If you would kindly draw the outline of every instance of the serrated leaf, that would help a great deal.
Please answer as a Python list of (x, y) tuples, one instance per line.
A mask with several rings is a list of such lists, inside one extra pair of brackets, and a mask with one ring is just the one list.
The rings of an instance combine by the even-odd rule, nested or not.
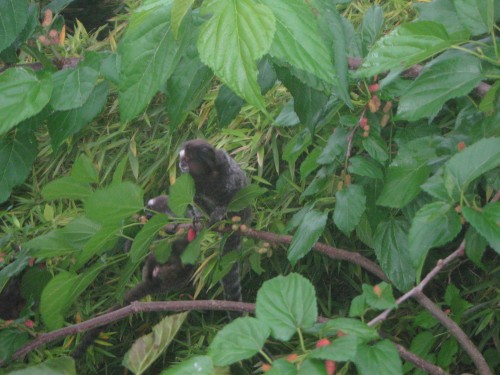
[(184, 217), (188, 205), (192, 203), (195, 192), (194, 181), (189, 174), (183, 174), (176, 180), (175, 184), (170, 187), (169, 204), (171, 211), (179, 217)]
[(152, 98), (173, 72), (185, 50), (190, 36), (188, 32), (182, 32), (186, 26), (189, 30), (189, 22), (183, 22), (181, 26), (180, 38), (176, 40), (172, 28), (170, 18), (173, 4), (173, 0), (164, 1), (152, 0), (146, 0), (132, 15), (126, 32), (119, 45), (118, 51), (121, 59), (121, 64), (119, 92), (120, 112), (121, 116), (124, 121), (132, 119), (144, 109)]
[(109, 84), (105, 81), (96, 86), (88, 99), (81, 107), (65, 111), (57, 111), (50, 115), (47, 126), (51, 137), (51, 143), (54, 150), (57, 150), (64, 140), (70, 136), (78, 132), (86, 125), (90, 122), (100, 113), (106, 103), (109, 90)]
[(255, 62), (259, 59), (269, 50), (275, 31), (275, 17), (267, 6), (248, 0), (211, 0), (203, 3), (202, 8), (203, 13), (212, 13), (212, 17), (201, 28), (198, 41), (198, 49), (202, 62), (209, 66), (215, 73), (231, 90), (251, 104), (265, 112), (265, 107), (257, 80), (257, 67)]
[(443, 24), (449, 34), (464, 30), (464, 28), (461, 24), (458, 17), (453, 0), (436, 0), (426, 3), (416, 3), (412, 5), (420, 12), (419, 19), (423, 21), (434, 21)]
[(377, 227), (374, 236), (374, 248), (377, 259), (384, 272), (399, 290), (404, 292), (408, 290), (414, 285), (416, 273), (416, 269), (413, 265), (408, 252), (408, 230), (409, 224), (405, 221), (396, 219), (392, 219), (387, 221), (381, 221)]
[(74, 161), (71, 172), (71, 177), (76, 181), (84, 183), (98, 183), (98, 176), (96, 168), (90, 159), (86, 155), (82, 154), (77, 157), (78, 158)]
[(66, 176), (53, 181), (44, 186), (42, 190), (42, 195), (45, 200), (64, 199), (62, 198), (71, 199), (77, 199), (82, 200), (90, 196), (93, 191), (89, 184), (87, 183), (80, 182), (74, 178), (69, 176)]
[(65, 111), (81, 107), (88, 100), (96, 85), (99, 74), (100, 64), (99, 57), (96, 53), (86, 54), (84, 59), (75, 68), (59, 70), (52, 75), (53, 90), (50, 102), (51, 106), (56, 110), (61, 111)]
[(253, 184), (239, 190), (233, 197), (227, 208), (227, 212), (237, 212), (242, 210), (248, 207), (254, 203), (255, 199), (266, 193), (268, 189), (266, 189), (254, 184)]
[(208, 356), (211, 357), (215, 365), (220, 366), (225, 366), (236, 362), (242, 360), (250, 358), (260, 351), (270, 334), (270, 329), (264, 321), (249, 317), (243, 317), (235, 320), (226, 326), (220, 331), (216, 335), (209, 347)]
[(350, 336), (354, 336), (360, 341), (358, 342), (366, 343), (370, 342), (379, 338), (379, 334), (373, 327), (369, 327), (367, 324), (356, 319), (344, 318), (336, 318), (327, 321), (321, 328), (321, 332), (322, 332), (326, 335), (331, 336), (336, 335), (340, 333), (344, 335)]
[(426, 162), (422, 162), (418, 165), (414, 164), (413, 165), (391, 166), (388, 168), (383, 187), (376, 203), (379, 205), (388, 207), (401, 208), (405, 206), (419, 194), (421, 190), (420, 185), (426, 181), (429, 175), (430, 170)]
[(84, 266), (93, 256), (100, 254), (107, 250), (109, 250), (115, 246), (118, 240), (121, 228), (120, 224), (115, 224), (113, 225), (103, 225), (87, 242), (80, 253), (78, 253), (77, 260), (75, 264), (72, 268), (72, 270), (77, 270)]
[(124, 182), (119, 184), (115, 184), (94, 192), (85, 201), (85, 211), (88, 217), (100, 224), (115, 224), (137, 212), (143, 208), (143, 190), (138, 186), (129, 182)]
[(294, 264), (311, 250), (312, 247), (317, 241), (323, 232), (326, 225), (328, 214), (327, 212), (320, 212), (315, 210), (311, 210), (304, 215), (304, 219), (298, 228), (294, 236), (289, 248), (287, 257), (292, 264)]
[(60, 356), (62, 357), (52, 358), (47, 360), (41, 363), (19, 370), (9, 372), (9, 374), (16, 375), (77, 375), (75, 361), (73, 358), (66, 356)]
[(266, 370), (266, 375), (295, 375), (299, 374), (295, 366), (285, 358), (278, 358), (280, 359), (273, 360), (271, 370), (270, 368), (267, 372)]
[(4, 134), (17, 124), (26, 119), (33, 116), (41, 111), (49, 101), (52, 91), (52, 83), (50, 73), (44, 72), (36, 75), (29, 71), (22, 68), (12, 68), (0, 74), (0, 135)]
[(333, 84), (336, 80), (336, 74), (333, 67), (331, 56), (319, 32), (317, 20), (313, 7), (301, 0), (263, 0), (263, 3), (267, 5), (272, 11), (276, 19), (276, 32), (269, 52), (272, 56), (289, 63), (293, 66), (297, 68), (312, 74), (328, 83)]
[(338, 338), (334, 340), (329, 344), (313, 350), (308, 356), (308, 358), (313, 358), (317, 359), (330, 360), (342, 362), (351, 361), (355, 358), (357, 350), (358, 344), (358, 338), (354, 335), (346, 335)]
[(186, 265), (187, 264), (195, 264), (198, 260), (201, 249), (200, 245), (206, 233), (206, 230), (202, 230), (201, 232), (197, 233), (195, 239), (189, 243), (185, 250), (182, 252), (181, 257), (182, 264)]
[(494, 1), (490, 0), (454, 0), (454, 5), (460, 21), (474, 36), (492, 32), (492, 30), (494, 23)]
[(397, 117), (409, 121), (415, 121), (421, 118), (428, 117), (433, 119), (447, 100), (468, 94), (481, 80), (481, 64), (479, 59), (473, 56), (464, 54), (454, 54), (448, 58), (439, 58), (434, 62), (428, 65), (425, 69), (410, 86), (401, 98), (398, 107)]
[(147, 222), (135, 237), (130, 251), (130, 258), (132, 262), (137, 263), (141, 261), (147, 253), (149, 249), (149, 245), (153, 240), (158, 232), (169, 222), (168, 216), (163, 214), (156, 214)]
[(464, 193), (470, 183), (478, 177), (500, 165), (500, 138), (487, 138), (482, 139), (466, 148), (452, 157), (445, 165), (444, 181), (449, 195), (458, 200), (460, 195)]
[(4, 361), (8, 359), (11, 355), (21, 347), (29, 340), (29, 336), (27, 332), (23, 332), (17, 329), (8, 329), (4, 328), (0, 333), (0, 360)]
[(366, 197), (362, 186), (353, 184), (350, 184), (348, 187), (336, 193), (336, 202), (333, 216), (333, 220), (336, 226), (347, 236), (349, 236), (351, 232), (358, 224), (366, 208)]
[(370, 132), (370, 135), (362, 140), (362, 144), (364, 148), (373, 159), (383, 164), (388, 158), (387, 147), (385, 142), (379, 134), (375, 132)]
[(65, 271), (62, 271), (51, 280), (47, 284), (42, 293), (40, 303), (40, 313), (45, 324), (49, 330), (54, 330), (62, 327), (64, 323), (64, 318), (67, 311), (78, 297), (98, 275), (98, 273), (107, 265), (98, 264), (81, 274), (76, 274)]
[(363, 345), (359, 347), (354, 362), (359, 373), (359, 375), (399, 375), (403, 374), (402, 363), (397, 349), (394, 344), (387, 340), (383, 340), (371, 346), (367, 345)]
[(27, 249), (31, 249), (30, 253), (38, 259), (49, 257), (54, 257), (63, 256), (75, 252), (77, 249), (71, 244), (67, 240), (63, 229), (56, 229), (34, 238), (24, 244)]
[(383, 173), (380, 165), (373, 160), (372, 159), (360, 156), (356, 156), (349, 159), (350, 164), (348, 168), (348, 172), (356, 175), (363, 176), (375, 179), (383, 180)]
[[(381, 310), (398, 307), (394, 298), (391, 285), (385, 282), (381, 282), (381, 283), (375, 286), (364, 284), (362, 286), (364, 299), (367, 305), (368, 305), (375, 309)], [(379, 291), (375, 291), (376, 288)]]
[(195, 356), (173, 367), (163, 371), (160, 375), (194, 375), (192, 374), (201, 375), (215, 375), (215, 370), (211, 358), (207, 356)]
[(28, 18), (28, 11), (29, 5), (27, 0), (2, 0), (0, 3), (0, 25), (3, 25), (0, 29), (0, 52), (7, 48), (13, 43), (18, 35), (23, 29), (27, 22)]
[(438, 53), (443, 51), (457, 43), (468, 41), (468, 35), (463, 34), (455, 34), (451, 37), (442, 25), (438, 23), (430, 21), (417, 21), (415, 22), (402, 24), (387, 35), (381, 38), (374, 46), (355, 75), (359, 77), (370, 77), (388, 70), (395, 69), (406, 69), (433, 56)]
[(416, 214), (412, 222), (408, 237), (408, 241), (409, 253), (413, 264), (416, 268), (418, 278), (427, 254), (430, 248), (443, 245), (454, 239), (456, 235), (460, 232), (461, 226), (460, 218), (451, 205), (443, 202), (435, 202), (423, 206)]
[(287, 341), (300, 329), (312, 327), (315, 323), (318, 315), (316, 303), (316, 294), (313, 286), (309, 281), (299, 274), (293, 273), (287, 276), (278, 276), (271, 280), (264, 282), (257, 294), (256, 307), (256, 318), (266, 323), (271, 329), (271, 333), (274, 338), (283, 341)]
[(500, 254), (500, 202), (486, 204), (480, 211), (469, 207), (463, 207), (462, 212), (466, 220), (487, 240), (489, 244), (496, 252)]
[(473, 263), (479, 267), (483, 267), (482, 260), (483, 255), (486, 250), (488, 243), (485, 238), (478, 233), (472, 225), (467, 231), (465, 238), (465, 252), (467, 256)]
[(187, 317), (188, 311), (182, 313), (168, 316), (163, 319), (158, 324), (154, 326), (151, 333), (143, 336), (136, 341), (128, 352), (124, 356), (122, 364), (134, 373), (141, 374), (150, 367), (153, 362), (157, 359), (173, 340), (175, 336)]
[(171, 14), (172, 25), (172, 29), (174, 33), (174, 37), (177, 38), (178, 36), (180, 26), (185, 16), (192, 6), (195, 0), (174, 0), (172, 9)]
[(24, 182), (30, 173), (37, 154), (37, 143), (33, 133), (23, 137), (19, 131), (14, 137), (5, 137), (0, 140), (0, 204), (9, 198), (12, 188)]
[(347, 149), (347, 145), (348, 131), (345, 129), (338, 126), (330, 136), (325, 146), (317, 160), (317, 164), (328, 164), (333, 163), (337, 158), (342, 160), (344, 156)]

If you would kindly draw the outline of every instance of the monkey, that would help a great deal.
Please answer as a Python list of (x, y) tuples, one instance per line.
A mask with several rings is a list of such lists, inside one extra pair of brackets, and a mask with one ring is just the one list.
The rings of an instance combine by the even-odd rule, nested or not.
[[(146, 258), (142, 271), (142, 281), (134, 287), (125, 293), (123, 303), (112, 306), (107, 312), (111, 312), (149, 295), (158, 294), (180, 289), (186, 286), (194, 273), (195, 266), (182, 264), (181, 255), (188, 245), (189, 241), (186, 235), (180, 238), (175, 240), (172, 245), (172, 251), (169, 260), (165, 263), (159, 263), (154, 254), (150, 253)], [(165, 214), (171, 217), (175, 216), (170, 209), (168, 205), (168, 196), (161, 195), (149, 200), (146, 206), (146, 218), (151, 218), (155, 212)], [(76, 359), (80, 358), (99, 335), (104, 327), (97, 327), (86, 332), (84, 336), (72, 353), (72, 357)], [(189, 210), (187, 216), (191, 217), (197, 213), (193, 210)]]
[[(215, 148), (204, 140), (192, 140), (185, 143), (179, 153), (179, 167), (183, 173), (188, 173), (192, 176), (195, 186), (194, 202), (209, 216), (209, 221), (211, 225), (224, 219), (239, 216), (242, 223), (248, 223), (250, 216), (250, 208), (248, 207), (239, 212), (227, 212), (227, 207), (231, 200), (237, 192), (248, 185), (248, 178), (236, 161), (223, 150)], [(242, 301), (241, 283), (239, 271), (239, 265), (236, 261), (227, 275), (223, 277), (222, 282), (224, 293), (224, 299), (232, 301)], [(232, 250), (240, 251), (241, 237), (232, 233), (226, 240), (223, 246), (223, 255)], [(242, 315), (231, 311), (228, 315), (231, 320)]]

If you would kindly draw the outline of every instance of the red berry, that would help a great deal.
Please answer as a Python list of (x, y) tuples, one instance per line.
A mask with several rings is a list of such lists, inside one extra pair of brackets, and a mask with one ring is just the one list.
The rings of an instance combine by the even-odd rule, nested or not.
[(31, 320), (26, 320), (24, 323), (26, 327), (31, 328), (35, 327), (34, 326), (34, 322)]
[(263, 364), (262, 364), (261, 368), (262, 372), (266, 372), (270, 370), (272, 368), (270, 364), (265, 363)]
[(368, 123), (368, 121), (366, 117), (364, 117), (359, 120), (359, 124), (363, 129)]
[(318, 340), (316, 344), (316, 348), (320, 348), (324, 346), (329, 345), (331, 343), (327, 338), (323, 338), (323, 339)]
[(290, 362), (292, 362), (299, 356), (295, 353), (293, 353), (289, 355), (286, 357), (286, 359), (289, 363)]
[(329, 375), (334, 375), (336, 371), (336, 362), (331, 360), (326, 360), (324, 361), (325, 365), (326, 373)]
[(375, 83), (376, 84), (373, 84), (369, 86), (368, 85), (368, 90), (372, 93), (378, 91), (380, 88), (379, 84)]
[(462, 142), (459, 142), (457, 146), (459, 152), (460, 151), (461, 151), (466, 147), (465, 142), (461, 141)]
[(382, 294), (382, 293), (381, 289), (379, 285), (375, 285), (373, 288), (374, 293), (380, 298)]
[(190, 227), (188, 230), (187, 237), (188, 242), (192, 242), (196, 237), (196, 230), (195, 232), (194, 228)]

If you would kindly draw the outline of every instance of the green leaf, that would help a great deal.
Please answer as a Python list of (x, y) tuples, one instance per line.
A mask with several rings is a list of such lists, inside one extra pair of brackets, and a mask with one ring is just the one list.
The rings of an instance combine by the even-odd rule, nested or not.
[(16, 351), (25, 344), (29, 340), (29, 336), (27, 332), (23, 332), (16, 329), (8, 329), (4, 328), (0, 333), (0, 360), (5, 361)]
[(500, 254), (500, 202), (494, 202), (486, 205), (479, 210), (468, 207), (463, 207), (462, 212), (466, 220), (487, 240), (489, 244), (496, 252)]
[(9, 198), (12, 188), (24, 182), (32, 170), (32, 166), (35, 160), (37, 153), (37, 143), (33, 132), (24, 135), (19, 131), (12, 137), (5, 137), (0, 140), (0, 204)]
[(41, 363), (23, 369), (10, 372), (8, 374), (15, 375), (77, 375), (76, 369), (75, 362), (73, 358), (66, 356), (60, 356), (62, 357), (52, 358), (47, 360)]
[(421, 270), (427, 254), (430, 248), (443, 245), (454, 239), (461, 229), (461, 224), (459, 216), (451, 205), (443, 202), (435, 202), (423, 206), (416, 214), (412, 222), (408, 237), (408, 241), (409, 253), (413, 264), (416, 268), (418, 277)]
[(62, 256), (73, 253), (77, 250), (73, 245), (68, 242), (65, 233), (63, 229), (56, 229), (34, 238), (24, 244), (27, 249), (31, 249), (30, 253), (38, 259), (49, 257), (55, 257)]
[(28, 11), (29, 5), (27, 0), (2, 0), (0, 3), (0, 52), (10, 46), (15, 40), (18, 35), (22, 31), (28, 20)]
[[(366, 303), (370, 306), (375, 309), (381, 310), (398, 307), (394, 298), (391, 285), (385, 282), (381, 282), (381, 283), (375, 286), (364, 284), (362, 285), (363, 293), (364, 298)], [(379, 289), (376, 294), (375, 289)]]
[(170, 187), (169, 204), (171, 211), (179, 217), (184, 217), (186, 210), (188, 205), (192, 203), (195, 192), (194, 181), (190, 175), (186, 173), (182, 175), (176, 180), (175, 184)]
[(220, 366), (225, 366), (236, 362), (242, 360), (250, 358), (260, 351), (270, 334), (270, 329), (264, 321), (249, 317), (243, 317), (235, 320), (226, 326), (220, 331), (216, 335), (209, 347), (208, 356), (211, 357), (215, 365)]
[(215, 375), (215, 370), (211, 358), (207, 356), (195, 356), (175, 366), (163, 371), (160, 375), (194, 375), (192, 374), (201, 375)]
[(202, 8), (203, 13), (211, 13), (212, 17), (201, 28), (198, 41), (198, 48), (202, 62), (210, 67), (215, 73), (231, 90), (251, 104), (265, 112), (265, 106), (257, 80), (257, 73), (256, 60), (260, 59), (269, 49), (275, 32), (275, 17), (267, 6), (248, 0), (211, 0), (203, 3)]
[(443, 24), (449, 34), (465, 30), (461, 24), (458, 17), (453, 0), (435, 0), (427, 3), (416, 3), (412, 5), (420, 12), (419, 19), (423, 21), (432, 21)]
[(215, 101), (215, 105), (217, 113), (218, 123), (219, 127), (225, 127), (229, 125), (236, 117), (239, 113), (245, 101), (238, 96), (226, 85), (222, 85), (219, 90), (218, 95)]
[(276, 32), (269, 52), (272, 56), (289, 63), (293, 66), (304, 71), (312, 74), (326, 82), (333, 84), (336, 80), (336, 74), (334, 70), (330, 53), (319, 33), (317, 18), (312, 7), (303, 1), (299, 0), (263, 0), (263, 3), (267, 5), (272, 11), (276, 19)]
[(189, 243), (185, 250), (182, 252), (181, 257), (182, 264), (186, 265), (187, 264), (194, 264), (198, 261), (199, 255), (201, 251), (201, 243), (207, 231), (203, 230), (197, 233), (195, 239)]
[(473, 263), (479, 267), (483, 267), (482, 261), (481, 261), (486, 249), (488, 243), (485, 238), (478, 233), (472, 225), (467, 231), (465, 238), (465, 252), (467, 256)]
[(306, 358), (301, 364), (299, 369), (296, 373), (298, 374), (296, 375), (325, 375), (326, 371), (324, 361), (316, 359), (312, 359)]
[(494, 24), (494, 0), (454, 0), (454, 4), (460, 21), (474, 36), (492, 32)]
[(370, 77), (388, 70), (397, 69), (406, 69), (431, 57), (438, 53), (443, 51), (455, 44), (467, 41), (467, 35), (463, 34), (455, 34), (451, 37), (442, 25), (438, 23), (429, 21), (417, 21), (403, 24), (382, 38), (377, 42), (364, 61), (361, 67), (354, 75), (358, 77)]
[(51, 143), (54, 150), (57, 150), (66, 138), (78, 132), (86, 125), (92, 121), (102, 110), (106, 103), (109, 90), (109, 84), (105, 81), (95, 86), (95, 87), (88, 99), (81, 107), (65, 111), (57, 111), (50, 115), (47, 126), (51, 137)]
[(320, 212), (315, 210), (311, 210), (305, 215), (304, 219), (298, 228), (289, 247), (288, 254), (288, 258), (291, 263), (294, 264), (311, 250), (312, 247), (317, 241), (323, 232), (326, 225), (328, 214), (327, 212)]
[(4, 134), (21, 121), (33, 116), (41, 111), (46, 105), (49, 102), (52, 90), (52, 83), (50, 74), (46, 72), (36, 75), (22, 68), (12, 68), (0, 74), (0, 135)]
[(355, 361), (354, 359), (359, 375), (399, 375), (403, 374), (402, 363), (395, 345), (388, 340), (383, 340), (371, 346), (367, 345), (361, 345), (358, 349)]
[(317, 160), (317, 164), (328, 164), (332, 163), (336, 160), (343, 160), (345, 154), (347, 149), (347, 144), (348, 132), (345, 128), (337, 127), (332, 134), (331, 134), (325, 147), (320, 155)]
[(388, 158), (387, 147), (384, 141), (380, 135), (375, 132), (370, 132), (369, 136), (361, 141), (364, 148), (373, 159), (383, 164)]
[(469, 184), (478, 177), (500, 165), (500, 138), (488, 138), (482, 139), (454, 155), (445, 165), (445, 171), (444, 175), (445, 185), (450, 195), (458, 200), (461, 194), (465, 192)]
[(287, 276), (279, 276), (264, 282), (257, 294), (256, 307), (256, 318), (266, 323), (271, 329), (271, 333), (274, 338), (283, 341), (287, 341), (296, 333), (298, 329), (311, 328), (315, 323), (318, 316), (316, 301), (316, 294), (313, 286), (309, 281), (299, 274), (293, 273)]
[(177, 39), (181, 23), (188, 12), (191, 8), (195, 0), (174, 0), (172, 9), (171, 14), (172, 29), (175, 37)]
[(248, 207), (254, 203), (255, 199), (261, 196), (267, 192), (267, 189), (260, 187), (256, 184), (252, 184), (238, 191), (233, 197), (227, 208), (227, 212), (237, 212), (242, 210)]
[(481, 71), (481, 64), (479, 59), (473, 56), (464, 54), (451, 54), (451, 57), (443, 58), (439, 58), (427, 66), (424, 70), (410, 86), (401, 98), (398, 106), (398, 110), (397, 114), (399, 118), (410, 121), (415, 121), (421, 118), (428, 117), (433, 119), (447, 100), (462, 96), (467, 94), (478, 85), (482, 78)]
[(363, 176), (375, 179), (383, 180), (383, 173), (380, 165), (372, 159), (370, 158), (359, 156), (355, 156), (349, 159), (350, 164), (348, 168), (348, 172), (356, 175)]
[(72, 168), (71, 173), (71, 177), (76, 181), (84, 183), (98, 183), (98, 176), (96, 168), (92, 162), (85, 154), (80, 154), (74, 162)]
[(169, 221), (168, 216), (163, 214), (156, 214), (147, 222), (135, 237), (130, 251), (130, 258), (132, 262), (137, 263), (141, 261), (147, 253), (149, 249), (149, 245), (153, 240), (157, 234)]
[(60, 178), (49, 183), (42, 188), (42, 195), (45, 200), (66, 199), (82, 200), (90, 196), (93, 191), (89, 184), (81, 182), (72, 177), (68, 176)]
[(124, 121), (132, 119), (144, 109), (152, 98), (173, 72), (185, 50), (190, 36), (189, 32), (190, 22), (183, 22), (181, 26), (180, 38), (176, 41), (170, 19), (173, 4), (173, 0), (164, 1), (152, 0), (146, 0), (132, 15), (126, 32), (119, 45), (118, 51), (121, 58), (121, 65), (119, 91), (120, 113)]
[(358, 345), (358, 341), (356, 336), (352, 335), (346, 335), (332, 341), (331, 344), (318, 348), (312, 351), (308, 356), (308, 358), (313, 358), (317, 359), (330, 360), (342, 362), (350, 361), (355, 358)]
[(355, 336), (360, 343), (367, 343), (380, 338), (376, 329), (367, 325), (367, 324), (356, 319), (344, 318), (336, 318), (327, 321), (321, 328), (321, 332), (329, 336), (337, 335), (339, 333), (349, 336)]
[(266, 375), (297, 375), (298, 373), (296, 368), (294, 365), (284, 358), (280, 358), (272, 362), (272, 366), (270, 370), (266, 371)]
[(173, 340), (175, 336), (187, 317), (188, 311), (183, 313), (167, 316), (154, 326), (151, 333), (147, 334), (136, 340), (128, 352), (124, 356), (122, 364), (134, 373), (139, 374), (143, 374), (163, 352)]
[(362, 186), (353, 184), (350, 184), (348, 187), (336, 193), (336, 202), (333, 216), (333, 220), (336, 226), (348, 237), (352, 231), (358, 224), (366, 208), (366, 197)]
[(42, 318), (46, 326), (50, 330), (54, 330), (60, 328), (64, 325), (64, 318), (66, 313), (79, 296), (97, 276), (100, 271), (107, 266), (104, 264), (98, 264), (81, 274), (76, 274), (65, 271), (62, 271), (57, 275), (47, 284), (42, 293), (40, 303), (40, 310)]
[(84, 246), (81, 252), (78, 254), (76, 262), (72, 269), (77, 270), (84, 266), (87, 261), (88, 261), (95, 255), (101, 254), (104, 251), (112, 249), (116, 244), (118, 240), (121, 230), (121, 226), (117, 224), (112, 225), (105, 225), (100, 228)]
[(52, 75), (53, 90), (50, 102), (51, 106), (56, 110), (61, 111), (65, 111), (81, 107), (88, 100), (96, 85), (99, 74), (100, 64), (98, 53), (90, 53), (85, 55), (85, 59), (80, 62), (76, 68), (59, 70)]
[(398, 289), (403, 292), (407, 291), (414, 285), (416, 273), (416, 270), (412, 263), (411, 257), (408, 252), (408, 222), (398, 219), (392, 219), (385, 221), (381, 221), (377, 227), (374, 236), (374, 248), (377, 259), (384, 272)]
[(90, 195), (85, 201), (85, 212), (89, 218), (101, 224), (114, 224), (118, 223), (122, 220), (129, 217), (144, 207), (143, 200), (143, 190), (138, 186), (129, 182), (112, 185), (97, 191)]

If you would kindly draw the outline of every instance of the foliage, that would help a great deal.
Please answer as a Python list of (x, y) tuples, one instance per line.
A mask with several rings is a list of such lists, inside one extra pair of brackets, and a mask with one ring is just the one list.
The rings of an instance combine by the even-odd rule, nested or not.
[[(468, 262), (453, 264), (448, 275), (438, 275), (425, 292), (475, 341), (493, 371), (498, 370), (498, 255), (500, 251), (500, 96), (499, 8), (495, 1), (436, 0), (410, 5), (406, 2), (299, 0), (128, 0), (126, 12), (119, 4), (106, 36), (100, 26), (89, 34), (81, 22), (69, 23), (72, 1), (0, 0), (0, 210), (3, 236), (0, 240), (0, 291), (9, 289), (9, 280), (19, 280), (24, 309), (16, 322), (0, 324), (0, 359), (5, 359), (30, 339), (27, 333), (53, 330), (100, 313), (120, 299), (125, 289), (136, 283), (141, 262), (150, 250), (168, 255), (173, 236), (161, 230), (172, 219), (160, 214), (144, 225), (137, 218), (147, 198), (169, 191), (175, 223), (188, 223), (182, 216), (193, 201), (194, 187), (188, 175), (177, 178), (176, 153), (185, 139), (200, 137), (231, 153), (253, 180), (250, 187), (241, 191), (229, 206), (235, 211), (252, 204), (254, 229), (293, 235), (289, 246), (271, 245), (263, 240), (245, 239), (242, 252), (220, 255), (221, 239), (209, 229), (199, 234), (182, 261), (200, 264), (195, 275), (196, 298), (212, 299), (220, 293), (217, 283), (236, 261), (244, 263), (244, 300), (256, 302), (256, 318), (240, 318), (220, 328), (222, 315), (192, 312), (188, 319), (171, 317), (157, 325), (153, 317), (144, 315), (144, 325), (128, 321), (102, 335), (81, 366), (98, 371), (118, 372), (121, 357), (131, 345), (131, 327), (142, 334), (152, 325), (154, 333), (141, 339), (124, 361), (130, 370), (140, 374), (152, 363), (155, 373), (214, 373), (217, 366), (247, 366), (245, 361), (260, 352), (266, 358), (268, 350), (275, 356), (270, 373), (327, 374), (324, 360), (342, 363), (337, 373), (374, 373), (395, 374), (417, 372), (409, 361), (402, 363), (391, 340), (399, 342), (423, 358), (453, 373), (475, 371), (455, 338), (415, 301), (397, 305), (392, 294), (403, 294), (421, 281), (438, 260), (447, 256), (464, 240)], [(74, 363), (66, 356), (74, 346), (74, 338), (67, 338), (63, 345), (31, 354), (25, 372), (74, 373)], [(386, 283), (346, 262), (335, 262), (311, 251), (317, 240), (376, 261), (387, 277)], [(375, 330), (364, 323), (378, 314), (377, 310), (397, 307), (389, 323), (379, 325), (388, 339), (381, 340)], [(332, 343), (314, 349), (319, 338), (330, 338)], [(121, 251), (127, 239), (135, 239), (128, 253)], [(318, 314), (331, 318), (317, 324)], [(279, 358), (297, 352), (298, 358)]]

